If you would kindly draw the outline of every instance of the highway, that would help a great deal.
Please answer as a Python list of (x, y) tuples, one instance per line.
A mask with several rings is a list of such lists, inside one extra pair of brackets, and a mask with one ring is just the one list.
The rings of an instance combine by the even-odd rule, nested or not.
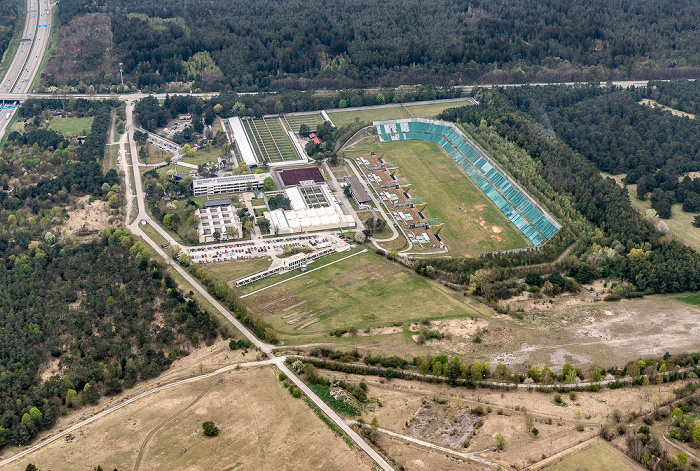
[[(51, 30), (51, 20), (52, 6), (49, 0), (27, 0), (27, 15), (23, 34), (12, 62), (0, 85), (1, 100), (11, 102), (24, 100), (19, 97), (26, 95), (39, 69), (45, 51), (50, 40)], [(9, 109), (0, 111), (0, 137), (4, 136), (7, 127), (17, 109)]]

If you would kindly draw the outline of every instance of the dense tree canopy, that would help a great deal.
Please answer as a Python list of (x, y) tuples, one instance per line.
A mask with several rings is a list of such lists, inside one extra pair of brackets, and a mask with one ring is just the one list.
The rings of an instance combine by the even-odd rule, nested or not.
[(486, 81), (511, 82), (575, 79), (581, 80), (632, 77), (660, 78), (697, 75), (700, 46), (697, 29), (700, 5), (694, 0), (637, 1), (613, 0), (532, 2), (528, 0), (411, 1), (393, 0), (378, 3), (359, 0), (328, 2), (324, 0), (275, 2), (271, 0), (235, 1), (214, 0), (206, 4), (181, 0), (166, 2), (117, 0), (104, 4), (83, 0), (64, 0), (58, 13), (61, 24), (67, 25), (75, 17), (89, 13), (110, 13), (113, 44), (111, 63), (123, 62), (125, 78), (140, 86), (157, 86), (176, 81), (194, 81), (196, 86), (209, 89), (219, 88), (267, 89), (324, 87), (341, 88), (369, 85), (396, 86), (403, 83), (434, 83)]

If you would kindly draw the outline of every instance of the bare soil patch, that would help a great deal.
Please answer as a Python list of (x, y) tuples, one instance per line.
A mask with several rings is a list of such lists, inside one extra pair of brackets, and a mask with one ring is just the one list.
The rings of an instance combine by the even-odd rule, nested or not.
[(74, 234), (82, 229), (90, 231), (103, 229), (110, 226), (109, 220), (111, 211), (107, 203), (100, 200), (96, 200), (92, 202), (88, 202), (90, 196), (80, 197), (76, 204), (76, 208), (70, 212), (70, 216), (63, 226), (67, 234)]

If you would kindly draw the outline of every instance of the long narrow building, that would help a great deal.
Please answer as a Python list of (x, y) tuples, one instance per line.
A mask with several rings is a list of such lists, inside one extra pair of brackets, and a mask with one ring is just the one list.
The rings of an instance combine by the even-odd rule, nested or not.
[(251, 143), (244, 129), (242, 120), (238, 117), (231, 117), (229, 120), (229, 125), (233, 134), (234, 140), (238, 153), (241, 157), (248, 168), (255, 168), (260, 164), (256, 156)]

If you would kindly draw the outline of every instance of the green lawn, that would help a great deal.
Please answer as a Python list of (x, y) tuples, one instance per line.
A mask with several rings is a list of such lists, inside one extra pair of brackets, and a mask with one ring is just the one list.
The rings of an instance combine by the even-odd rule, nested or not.
[(434, 118), (444, 110), (450, 108), (463, 106), (467, 105), (467, 102), (450, 102), (446, 103), (441, 103), (422, 105), (418, 104), (414, 105), (406, 104), (406, 109), (415, 117)]
[(245, 276), (265, 270), (271, 265), (267, 258), (267, 257), (242, 261), (215, 263), (206, 266), (214, 273), (218, 275), (223, 279), (229, 282), (232, 282)]
[(410, 115), (400, 106), (395, 107), (344, 112), (328, 112), (328, 115), (335, 126), (339, 127), (352, 122), (356, 117), (368, 124), (370, 124), (374, 121), (379, 120), (410, 118)]
[(412, 271), (371, 252), (365, 252), (286, 282), (245, 298), (250, 309), (264, 317), (288, 345), (328, 340), (330, 331), (355, 327), (359, 330), (368, 328), (398, 325), (430, 319), (463, 317), (480, 314), (483, 310), (477, 303), (449, 290), (430, 280), (417, 275)]
[(397, 176), (410, 178), (411, 186), (408, 191), (412, 197), (425, 197), (428, 204), (421, 209), (427, 218), (441, 218), (442, 225), (439, 234), (448, 248), (451, 256), (476, 256), (480, 253), (528, 247), (530, 243), (515, 226), (458, 167), (437, 144), (425, 141), (412, 140), (368, 145), (347, 153), (351, 157), (367, 155), (372, 151), (381, 156), (387, 161), (395, 161), (399, 165)]
[(603, 446), (599, 445), (595, 445), (585, 450), (574, 454), (551, 466), (545, 468), (545, 471), (566, 471), (582, 469), (594, 469), (598, 471), (630, 471), (634, 469), (610, 450)]
[(87, 135), (90, 131), (94, 117), (85, 117), (81, 118), (73, 117), (67, 117), (63, 118), (59, 117), (54, 117), (49, 124), (49, 129), (55, 130), (65, 135), (71, 134), (69, 136)]

